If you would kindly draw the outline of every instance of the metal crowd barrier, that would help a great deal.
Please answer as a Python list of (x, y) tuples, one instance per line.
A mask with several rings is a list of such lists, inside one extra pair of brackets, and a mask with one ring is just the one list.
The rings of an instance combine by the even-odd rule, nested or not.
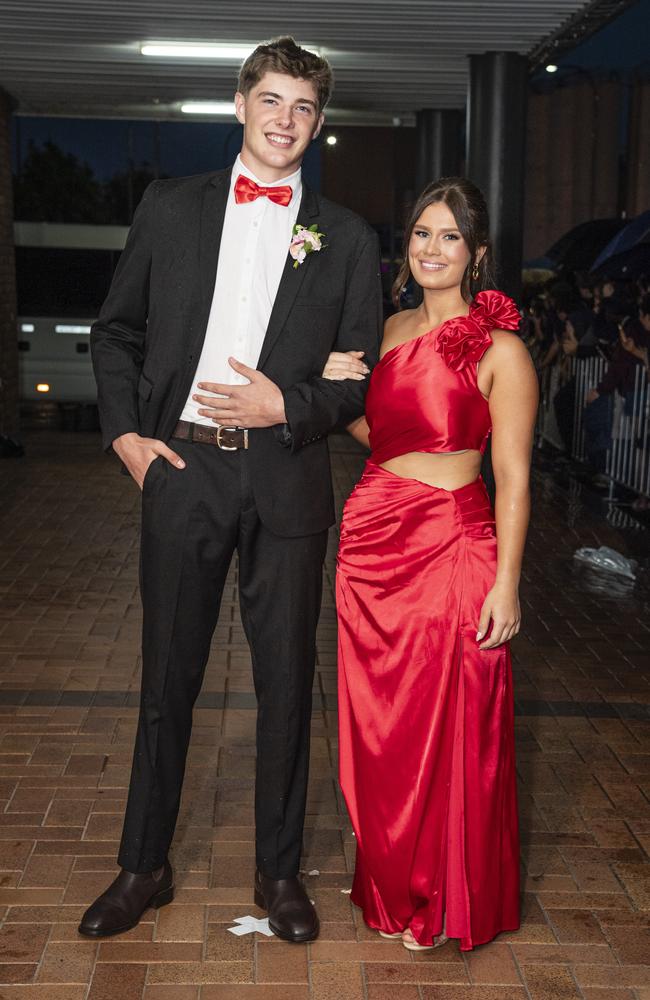
[[(610, 480), (610, 500), (613, 496), (615, 484), (619, 484), (641, 495), (650, 496), (650, 387), (645, 367), (641, 365), (636, 368), (634, 387), (625, 397), (616, 392), (612, 395), (612, 422), (610, 446), (607, 451), (603, 473)], [(579, 461), (587, 461), (587, 444), (585, 436), (585, 406), (588, 393), (598, 385), (607, 370), (608, 363), (601, 355), (584, 359), (571, 359), (570, 376), (574, 381), (575, 391), (570, 456)], [(559, 387), (554, 381), (552, 370), (546, 370), (542, 375), (542, 387), (536, 434), (538, 446), (546, 439), (559, 446), (556, 433), (554, 439), (553, 426), (557, 431), (552, 404)]]
[(649, 427), (648, 398), (648, 381), (645, 368), (640, 365), (636, 368), (634, 390), (624, 398), (617, 394), (612, 435), (612, 447), (608, 454), (606, 473), (613, 483), (619, 483), (640, 494), (650, 496)]
[(594, 389), (604, 376), (608, 362), (602, 356), (598, 355), (584, 359), (571, 358), (571, 369), (576, 386), (574, 410), (572, 457), (582, 461), (587, 460), (584, 424), (584, 413), (586, 405), (586, 398), (589, 392)]

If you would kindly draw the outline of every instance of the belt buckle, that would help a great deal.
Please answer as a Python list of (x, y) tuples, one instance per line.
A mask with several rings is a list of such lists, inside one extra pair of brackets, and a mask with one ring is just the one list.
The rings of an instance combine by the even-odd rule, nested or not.
[(217, 429), (216, 439), (216, 443), (219, 449), (227, 451), (233, 451), (238, 450), (236, 445), (232, 446), (228, 446), (221, 443), (221, 436), (222, 432), (227, 431), (235, 431), (237, 428), (232, 428), (219, 425)]
[[(221, 434), (225, 431), (231, 431), (235, 432), (239, 429), (235, 427), (226, 427), (220, 424), (217, 429), (216, 439), (216, 443), (220, 450), (231, 451), (239, 450), (237, 445), (229, 446), (221, 443)], [(244, 448), (248, 448), (248, 433), (247, 429), (244, 429)]]

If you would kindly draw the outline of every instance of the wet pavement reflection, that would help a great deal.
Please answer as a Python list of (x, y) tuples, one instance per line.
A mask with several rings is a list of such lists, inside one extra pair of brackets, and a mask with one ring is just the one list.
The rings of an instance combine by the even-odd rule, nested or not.
[[(522, 929), (464, 956), (453, 941), (432, 953), (413, 955), (365, 927), (349, 898), (355, 848), (337, 784), (336, 631), (333, 589), (337, 532), (332, 530), (326, 564), (312, 730), (312, 759), (303, 862), (309, 892), (320, 912), (322, 929), (319, 941), (306, 948), (251, 934), (236, 938), (226, 929), (245, 914), (261, 917), (252, 900), (255, 739), (255, 703), (250, 658), (237, 608), (237, 566), (232, 565), (194, 723), (179, 825), (172, 853), (178, 891), (173, 906), (147, 913), (136, 930), (107, 942), (79, 941), (75, 929), (82, 912), (114, 875), (138, 709), (141, 616), (138, 592), (139, 491), (101, 451), (97, 433), (36, 429), (26, 435), (27, 457), (0, 462), (0, 985), (0, 995), (17, 1000), (100, 1000), (118, 994), (126, 1000), (406, 1000), (562, 1000), (572, 998), (642, 1000), (650, 988), (650, 624), (647, 526), (620, 503), (608, 503), (565, 470), (554, 470), (538, 455), (533, 480), (533, 515), (521, 588), (523, 627), (513, 646), (519, 800), (522, 840)], [(364, 456), (349, 438), (331, 440), (333, 478), (339, 511), (362, 469)], [(603, 544), (641, 562), (634, 582), (575, 562), (575, 549)]]

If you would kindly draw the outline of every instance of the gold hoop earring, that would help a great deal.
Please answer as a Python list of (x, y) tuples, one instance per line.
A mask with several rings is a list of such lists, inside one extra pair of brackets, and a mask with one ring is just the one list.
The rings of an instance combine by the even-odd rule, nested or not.
[(479, 264), (475, 263), (472, 270), (471, 275), (473, 280), (478, 280), (479, 276)]

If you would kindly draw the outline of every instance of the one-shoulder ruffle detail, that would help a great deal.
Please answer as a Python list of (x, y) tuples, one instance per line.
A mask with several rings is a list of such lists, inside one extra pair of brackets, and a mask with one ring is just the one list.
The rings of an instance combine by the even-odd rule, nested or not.
[(520, 324), (521, 318), (513, 299), (498, 291), (488, 290), (478, 293), (470, 307), (470, 315), (453, 318), (444, 323), (436, 335), (435, 350), (440, 353), (447, 366), (453, 371), (458, 372), (471, 363), (478, 363), (492, 343), (491, 331), (495, 329), (517, 330)]

